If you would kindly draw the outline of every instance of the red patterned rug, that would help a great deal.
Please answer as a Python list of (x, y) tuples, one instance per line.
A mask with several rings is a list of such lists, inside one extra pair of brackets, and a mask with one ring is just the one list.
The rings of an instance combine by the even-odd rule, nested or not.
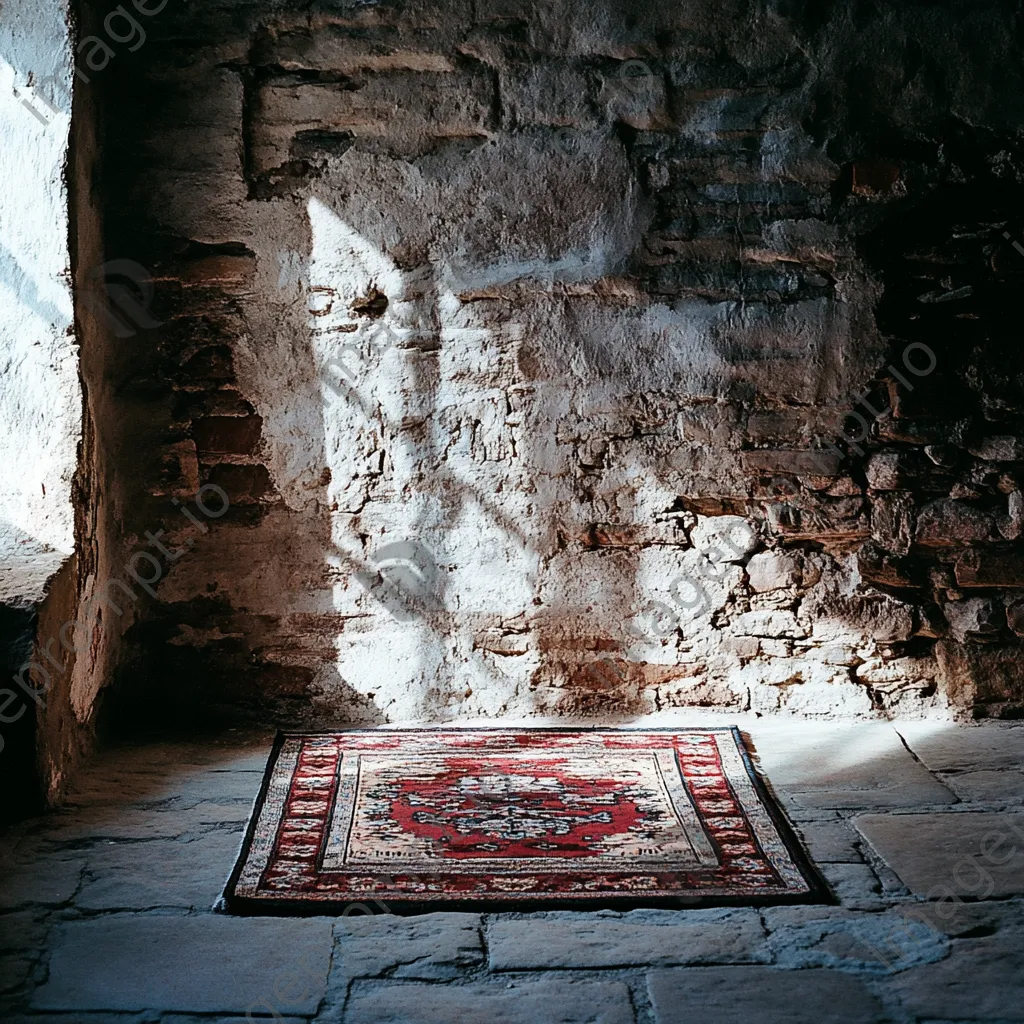
[(464, 729), (360, 730), (278, 736), (238, 861), (225, 891), (224, 908), (237, 912), (369, 913), (450, 907), (590, 906), (797, 902), (828, 899), (825, 890), (752, 765), (736, 729), (620, 729), (596, 730), (468, 728)]

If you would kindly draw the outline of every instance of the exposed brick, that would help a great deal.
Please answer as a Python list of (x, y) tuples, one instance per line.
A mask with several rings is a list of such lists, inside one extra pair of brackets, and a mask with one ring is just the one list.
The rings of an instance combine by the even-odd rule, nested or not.
[(192, 432), (199, 455), (214, 453), (237, 454), (251, 454), (261, 437), (262, 418), (257, 415), (243, 417), (208, 417), (195, 421), (192, 426)]
[(255, 504), (273, 492), (273, 485), (267, 468), (262, 465), (245, 465), (219, 464), (212, 467), (207, 475), (207, 481), (224, 488), (232, 504)]

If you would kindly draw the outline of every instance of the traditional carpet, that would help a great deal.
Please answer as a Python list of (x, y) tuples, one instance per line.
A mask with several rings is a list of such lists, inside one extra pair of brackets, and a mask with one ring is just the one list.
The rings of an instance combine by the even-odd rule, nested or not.
[(368, 912), (467, 907), (590, 906), (805, 902), (827, 895), (754, 768), (737, 729), (618, 729), (598, 730), (467, 728), (416, 730), (370, 730), (279, 734), (239, 857), (224, 895), (224, 908), (238, 912)]

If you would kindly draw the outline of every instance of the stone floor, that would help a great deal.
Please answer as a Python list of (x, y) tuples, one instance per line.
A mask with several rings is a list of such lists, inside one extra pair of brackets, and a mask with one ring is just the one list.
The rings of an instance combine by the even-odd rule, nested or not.
[(416, 917), (233, 918), (211, 911), (232, 865), (271, 739), (236, 734), (208, 743), (160, 743), (106, 752), (82, 774), (66, 809), (17, 826), (0, 838), (0, 1020), (42, 1024), (128, 1021), (182, 1024), (263, 1019), (361, 1024), (575, 1024), (891, 1022), (1024, 1021), (1024, 726), (737, 721), (752, 740), (760, 763), (839, 900), (836, 906), (539, 914), (433, 914)]

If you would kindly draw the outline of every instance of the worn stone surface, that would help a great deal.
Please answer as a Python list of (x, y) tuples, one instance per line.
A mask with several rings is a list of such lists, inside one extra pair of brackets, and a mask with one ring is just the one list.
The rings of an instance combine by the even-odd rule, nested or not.
[[(73, 1015), (58, 1013), (35, 1013), (8, 1018), (6, 1024), (115, 1024), (120, 1021), (129, 1024), (238, 1024), (240, 1017), (234, 1016), (181, 1014), (169, 1013), (157, 1014), (154, 1010), (141, 1016), (136, 1013), (119, 1013), (107, 1011), (98, 1014), (78, 1012)], [(265, 1011), (262, 1017), (260, 1007), (253, 1006), (251, 1020), (272, 1020), (277, 1024), (307, 1024), (310, 1018), (279, 1014), (273, 1015)]]
[(345, 1021), (354, 1024), (451, 1024), (454, 1020), (471, 1024), (491, 1024), (496, 1020), (514, 1024), (535, 1024), (540, 1020), (557, 1021), (561, 1024), (633, 1024), (635, 1019), (627, 986), (619, 982), (545, 980), (452, 986), (385, 983), (357, 983), (346, 1007)]
[(932, 772), (951, 772), (974, 770), (1017, 768), (1024, 764), (1024, 725), (988, 723), (974, 727), (964, 728), (933, 722), (900, 722), (894, 726), (918, 759)]
[(397, 978), (423, 980), (442, 980), (452, 978), (484, 962), (481, 916), (472, 914), (446, 913), (422, 915), (406, 919), (389, 916), (349, 916), (335, 925), (331, 986), (342, 998), (350, 978), (387, 976)]
[(995, 804), (1018, 804), (1024, 802), (1024, 771), (1005, 770), (1001, 771), (966, 771), (942, 776), (944, 784), (956, 793), (962, 801)]
[(41, 847), (34, 850), (8, 856), (3, 863), (4, 884), (0, 889), (0, 907), (17, 907), (29, 904), (60, 905), (70, 902), (82, 883), (85, 860), (77, 856), (55, 856)]
[(861, 815), (856, 820), (857, 827), (880, 856), (915, 895), (940, 898), (950, 894), (986, 898), (1024, 893), (1024, 813), (965, 812), (961, 813), (923, 814)]
[(916, 1019), (979, 1021), (1024, 1021), (1024, 960), (1019, 945), (983, 939), (960, 941), (948, 959), (900, 974), (887, 986)]
[[(98, 920), (70, 922), (61, 927), (51, 956), (48, 981), (33, 994), (32, 1005), (41, 1010), (172, 1010), (209, 1013), (257, 1011), (261, 999), (277, 999), (277, 1008), (299, 1014), (314, 1013), (324, 994), (330, 958), (330, 921), (235, 919), (213, 915), (194, 917), (119, 915)], [(281, 997), (273, 986), (280, 980)]]
[(805, 847), (816, 863), (861, 863), (863, 859), (858, 848), (859, 835), (848, 822), (822, 821), (801, 822), (797, 827), (797, 831)]
[[(213, 832), (187, 839), (153, 840), (144, 843), (103, 841), (94, 848), (87, 859), (86, 876), (74, 904), (82, 909), (167, 907), (208, 908), (214, 904), (223, 890), (226, 874), (241, 843), (242, 828), (237, 826), (230, 830)], [(162, 871), (151, 874), (138, 872), (139, 857), (160, 862)]]
[[(73, 1015), (58, 1013), (36, 1013), (11, 1017), (4, 1024), (116, 1024), (120, 1022), (127, 1024), (237, 1024), (240, 1018), (236, 1016), (182, 1014), (169, 1013), (158, 1014), (154, 1011), (141, 1015), (134, 1013), (119, 1013), (107, 1011), (98, 1014), (78, 1013)], [(277, 1024), (307, 1024), (310, 1018), (285, 1015), (272, 1016), (268, 1014), (262, 1017), (258, 1016), (259, 1010), (253, 1007), (252, 1021), (272, 1020)]]
[(775, 789), (786, 794), (803, 806), (827, 808), (889, 807), (953, 803), (955, 796), (913, 758), (892, 726), (872, 723), (826, 726), (814, 730), (777, 723), (749, 727), (760, 763)]
[(754, 910), (729, 912), (691, 910), (682, 916), (670, 911), (659, 915), (650, 923), (651, 912), (636, 912), (621, 918), (592, 918), (584, 924), (577, 916), (527, 918), (493, 921), (487, 932), (490, 969), (507, 970), (625, 966), (651, 964), (711, 964), (767, 962), (763, 928)]
[(1014, 634), (1018, 636), (1024, 636), (1024, 601), (1018, 600), (1009, 602), (1006, 607), (1008, 625)]
[(816, 1024), (823, 1020), (839, 1022), (878, 1022), (886, 1019), (878, 1001), (861, 980), (834, 971), (822, 970), (794, 972), (762, 967), (733, 967), (652, 972), (647, 979), (656, 1022), (663, 1024), (678, 1021), (682, 1007), (688, 1016), (709, 1024), (733, 1024), (738, 1020), (756, 1020), (765, 1024)]
[(753, 556), (746, 565), (747, 576), (751, 590), (756, 593), (760, 593), (784, 590), (796, 587), (800, 581), (799, 562), (795, 556), (778, 551), (766, 551)]
[[(90, 764), (74, 786), (65, 808), (0, 834), (3, 875), (22, 857), (37, 865), (41, 876), (60, 877), (61, 863), (72, 855), (84, 863), (83, 879), (117, 878), (108, 904), (29, 903), (0, 915), (0, 984), (0, 1018), (24, 1024), (194, 1024), (246, 1019), (311, 1020), (331, 1024), (354, 1020), (448, 1024), (457, 1020), (649, 1023), (655, 1020), (824, 1020), (930, 1022), (941, 1001), (927, 987), (950, 991), (950, 1019), (992, 1022), (1018, 1019), (1015, 973), (1024, 939), (1021, 897), (913, 898), (864, 838), (849, 842), (857, 810), (786, 803), (809, 839), (820, 832), (821, 869), (843, 905), (490, 915), (463, 913), (294, 918), (226, 917), (193, 900), (196, 881), (180, 869), (174, 844), (235, 831), (236, 801), (257, 793), (271, 739), (235, 737), (200, 743), (156, 744), (112, 751)], [(846, 773), (860, 786), (880, 764), (893, 777), (905, 775), (927, 811), (935, 794), (921, 785), (922, 762), (909, 758), (878, 759), (880, 746), (858, 724), (850, 734), (825, 723), (751, 723), (761, 761), (800, 764), (806, 781), (815, 762), (803, 755), (824, 746), (843, 752)], [(907, 742), (947, 769), (949, 778), (969, 774), (971, 749), (986, 772), (1011, 774), (1020, 732), (1006, 726), (963, 727), (921, 722)], [(901, 858), (943, 860), (957, 831), (912, 827), (893, 835), (893, 849)], [(156, 876), (166, 906), (124, 913), (116, 900), (130, 888), (131, 865), (93, 857), (131, 847), (140, 888)], [(235, 852), (222, 850), (219, 870), (211, 858), (207, 877), (227, 878)], [(949, 812), (892, 816), (964, 821), (979, 814)], [(964, 994), (974, 978), (985, 984), (985, 996), (971, 1009)], [(817, 763), (826, 787), (840, 779), (837, 761)], [(844, 859), (862, 849), (870, 863)], [(969, 887), (976, 879), (963, 867), (959, 876)], [(223, 811), (225, 830), (209, 821)]]
[(0, 995), (14, 992), (18, 990), (25, 984), (31, 973), (34, 965), (33, 959), (27, 956), (20, 956), (0, 955)]
[(869, 905), (877, 902), (882, 897), (882, 884), (876, 872), (867, 863), (839, 862), (821, 862), (818, 867), (833, 895), (844, 905)]
[(885, 974), (942, 959), (949, 953), (949, 942), (945, 933), (927, 921), (906, 918), (897, 911), (869, 914), (831, 907), (778, 907), (764, 910), (764, 920), (769, 932), (769, 944), (776, 964), (790, 968), (808, 968), (821, 967), (854, 973)]
[(912, 547), (914, 504), (913, 497), (909, 492), (891, 495), (880, 495), (873, 505), (871, 523), (872, 537), (883, 549), (895, 555), (907, 555)]

